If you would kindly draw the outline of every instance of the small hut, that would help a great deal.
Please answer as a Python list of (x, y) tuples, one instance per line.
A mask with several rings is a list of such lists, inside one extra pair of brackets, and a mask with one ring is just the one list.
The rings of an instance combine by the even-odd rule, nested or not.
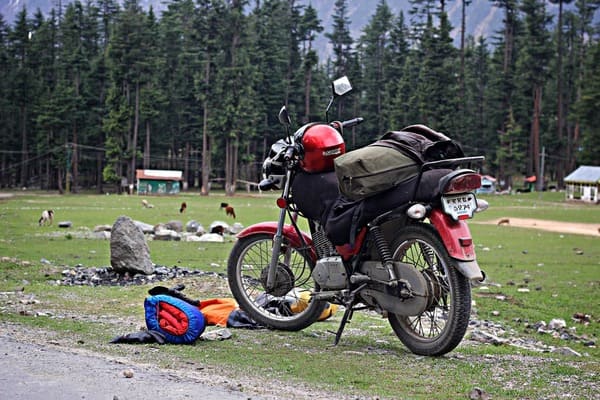
[(567, 200), (578, 200), (596, 204), (600, 202), (600, 166), (581, 166), (564, 178), (564, 181), (566, 185), (566, 194)]
[(155, 195), (177, 194), (181, 191), (182, 171), (172, 170), (159, 170), (141, 169), (136, 171), (137, 191), (138, 195)]
[(489, 175), (483, 175), (481, 178), (481, 187), (475, 191), (478, 193), (492, 194), (496, 192), (496, 186), (497, 180), (493, 177)]

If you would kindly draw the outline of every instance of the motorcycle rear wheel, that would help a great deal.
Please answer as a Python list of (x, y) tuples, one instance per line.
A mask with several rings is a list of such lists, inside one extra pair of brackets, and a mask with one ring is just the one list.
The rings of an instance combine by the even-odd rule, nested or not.
[(228, 261), (227, 275), (231, 292), (242, 310), (246, 312), (257, 322), (268, 327), (281, 330), (296, 331), (306, 328), (318, 319), (326, 305), (326, 301), (307, 300), (306, 292), (313, 292), (317, 290), (317, 286), (311, 275), (314, 264), (307, 255), (298, 249), (291, 246), (284, 237), (281, 249), (274, 287), (270, 294), (265, 291), (266, 274), (271, 260), (273, 241), (273, 236), (268, 234), (255, 234), (238, 240), (232, 249)]
[(429, 307), (420, 315), (408, 317), (390, 313), (388, 319), (396, 335), (413, 353), (428, 356), (439, 356), (450, 352), (460, 343), (463, 338), (468, 326), (471, 308), (471, 290), (469, 280), (451, 266), (451, 260), (446, 249), (432, 226), (425, 224), (404, 227), (392, 245), (391, 249), (394, 260), (410, 264), (420, 271), (429, 283)]

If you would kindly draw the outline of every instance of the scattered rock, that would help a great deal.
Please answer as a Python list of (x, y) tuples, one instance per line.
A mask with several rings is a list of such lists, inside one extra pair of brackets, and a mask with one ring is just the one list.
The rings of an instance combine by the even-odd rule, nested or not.
[(566, 321), (563, 319), (553, 319), (549, 322), (548, 327), (549, 329), (554, 330), (559, 330), (566, 327)]
[(125, 378), (132, 378), (134, 375), (134, 371), (131, 369), (127, 369), (123, 371), (123, 374)]
[(581, 357), (582, 355), (574, 350), (568, 347), (561, 347), (551, 350), (552, 354), (553, 353), (559, 354), (567, 356), (572, 356)]
[(63, 278), (58, 284), (66, 286), (120, 286), (141, 285), (155, 283), (184, 277), (219, 276), (225, 279), (225, 275), (179, 267), (171, 267), (155, 265), (151, 274), (142, 274), (118, 273), (111, 267), (90, 268), (78, 267), (63, 270), (62, 273)]
[(178, 232), (174, 230), (168, 229), (165, 227), (160, 227), (155, 230), (153, 237), (154, 240), (160, 240), (167, 241), (171, 240), (176, 241), (181, 240), (181, 237)]
[(208, 233), (199, 237), (199, 241), (204, 242), (213, 242), (222, 243), (224, 242), (224, 238), (221, 234), (215, 233)]
[(138, 228), (140, 228), (144, 234), (153, 234), (154, 232), (154, 226), (151, 225), (143, 222), (138, 221), (134, 221), (134, 222)]
[(96, 225), (98, 226), (94, 227), (93, 232), (109, 232), (112, 230), (112, 226), (110, 225), (106, 225)]
[(469, 399), (472, 400), (488, 400), (491, 398), (490, 397), (484, 390), (477, 387), (474, 387), (469, 393)]
[(68, 228), (72, 227), (72, 222), (70, 221), (62, 221), (58, 223), (58, 227), (63, 228)]
[(143, 233), (138, 226), (134, 223), (132, 219), (126, 216), (122, 216), (117, 219), (112, 228), (110, 245), (111, 255), (111, 266), (119, 273), (140, 273), (149, 274), (153, 272), (154, 268), (150, 258), (149, 249)]
[(177, 220), (173, 220), (168, 222), (165, 224), (166, 229), (168, 229), (174, 231), (178, 233), (183, 232), (183, 224), (181, 221)]
[(197, 233), (204, 229), (200, 223), (194, 220), (191, 220), (186, 223), (186, 229), (185, 227), (186, 232), (193, 233)]

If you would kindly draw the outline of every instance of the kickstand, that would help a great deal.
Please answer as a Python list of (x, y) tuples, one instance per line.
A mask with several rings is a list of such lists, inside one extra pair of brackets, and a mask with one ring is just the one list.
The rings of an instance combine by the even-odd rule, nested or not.
[(334, 344), (334, 346), (338, 344), (346, 324), (350, 321), (352, 317), (353, 311), (352, 305), (348, 305), (346, 308), (339, 327), (335, 337)]

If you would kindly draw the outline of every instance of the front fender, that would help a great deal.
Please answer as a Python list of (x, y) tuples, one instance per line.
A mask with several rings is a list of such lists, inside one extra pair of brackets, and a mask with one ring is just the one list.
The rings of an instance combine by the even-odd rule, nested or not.
[[(316, 260), (316, 255), (312, 243), (312, 239), (310, 235), (304, 232), (301, 232), (301, 238), (293, 226), (289, 224), (285, 224), (283, 230), (283, 235), (294, 248), (300, 248), (306, 245), (309, 247), (311, 256), (313, 260)], [(263, 222), (252, 225), (244, 229), (235, 236), (238, 238), (242, 238), (256, 234), (266, 234), (274, 236), (277, 231), (277, 222), (273, 221), (268, 222)]]

